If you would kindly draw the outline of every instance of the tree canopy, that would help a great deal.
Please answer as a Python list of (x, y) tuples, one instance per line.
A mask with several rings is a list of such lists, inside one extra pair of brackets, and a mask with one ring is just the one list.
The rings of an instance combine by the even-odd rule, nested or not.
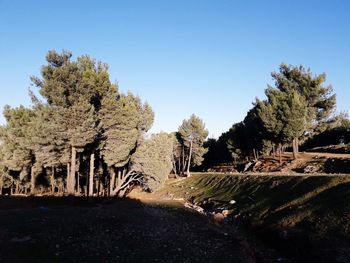
[[(41, 96), (35, 96), (36, 91), (31, 91), (32, 104), (30, 108), (23, 107), (13, 108), (6, 106), (4, 112), (6, 124), (0, 127), (1, 150), (0, 157), (1, 187), (10, 187), (15, 192), (35, 192), (46, 187), (45, 182), (49, 184), (51, 191), (69, 194), (102, 195), (115, 195), (122, 196), (138, 183), (146, 188), (155, 189), (157, 184), (161, 184), (167, 175), (172, 154), (172, 139), (163, 134), (155, 135), (150, 139), (145, 139), (145, 134), (152, 126), (154, 114), (150, 106), (132, 93), (124, 94), (119, 92), (117, 84), (111, 83), (107, 65), (85, 55), (73, 60), (71, 51), (49, 51), (46, 57), (47, 64), (41, 67), (41, 76), (31, 76), (32, 89), (37, 89)], [(10, 186), (6, 178), (11, 178)], [(143, 160), (140, 155), (146, 156)], [(154, 156), (157, 160), (151, 160)]]

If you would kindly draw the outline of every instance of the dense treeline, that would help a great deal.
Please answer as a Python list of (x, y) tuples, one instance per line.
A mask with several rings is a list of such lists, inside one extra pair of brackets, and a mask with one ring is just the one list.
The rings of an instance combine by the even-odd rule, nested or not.
[[(154, 114), (150, 106), (131, 93), (123, 94), (118, 91), (118, 86), (110, 82), (107, 65), (85, 56), (78, 57), (74, 62), (70, 52), (64, 51), (60, 54), (52, 50), (46, 55), (47, 64), (41, 68), (41, 77), (31, 77), (32, 83), (38, 90), (44, 101), (41, 101), (31, 92), (33, 105), (30, 109), (22, 106), (17, 108), (5, 107), (4, 114), (7, 124), (1, 127), (1, 177), (0, 184), (1, 188), (8, 188), (17, 193), (30, 191), (33, 195), (39, 190), (49, 186), (52, 192), (64, 192), (70, 194), (85, 194), (91, 196), (95, 193), (107, 195), (124, 196), (133, 185), (138, 184), (151, 189), (161, 183), (171, 170), (172, 137), (166, 134), (157, 134), (146, 140), (144, 135), (150, 128), (153, 122)], [(155, 161), (153, 156), (163, 156)]]
[(123, 94), (118, 90), (118, 86), (110, 81), (108, 66), (87, 56), (82, 56), (72, 61), (72, 53), (65, 51), (59, 53), (50, 50), (46, 56), (47, 64), (42, 67), (40, 76), (31, 76), (32, 86), (40, 93), (39, 98), (31, 91), (32, 106), (12, 108), (7, 105), (4, 110), (6, 124), (0, 127), (0, 194), (5, 189), (13, 193), (27, 193), (36, 194), (49, 191), (52, 193), (85, 195), (124, 196), (136, 185), (141, 186), (144, 190), (153, 191), (163, 184), (171, 171), (176, 175), (190, 176), (190, 168), (201, 165), (205, 169), (218, 164), (247, 159), (257, 159), (262, 155), (279, 156), (280, 162), (282, 154), (286, 147), (293, 149), (293, 157), (297, 158), (300, 144), (306, 141), (306, 145), (317, 146), (317, 141), (325, 137), (330, 141), (337, 135), (344, 144), (348, 142), (349, 121), (346, 114), (334, 115), (336, 98), (331, 86), (323, 86), (326, 79), (325, 74), (315, 75), (301, 66), (281, 65), (278, 72), (273, 72), (274, 85), (265, 89), (266, 99), (262, 100), (256, 99), (243, 121), (235, 124), (217, 139), (207, 139), (208, 132), (203, 121), (194, 115), (183, 121), (177, 132), (146, 135), (153, 123), (154, 114), (150, 106), (132, 93)]
[[(336, 97), (331, 86), (323, 86), (326, 79), (326, 74), (315, 75), (308, 69), (306, 69), (302, 66), (294, 66), (282, 64), (277, 72), (271, 74), (274, 81), (274, 86), (268, 85), (265, 90), (266, 98), (265, 100), (256, 99), (243, 121), (235, 124), (226, 132), (221, 135), (217, 140), (211, 139), (206, 142), (209, 147), (209, 152), (205, 155), (205, 159), (202, 167), (205, 169), (211, 166), (238, 160), (253, 159), (257, 159), (261, 156), (272, 155), (281, 161), (282, 152), (288, 147), (293, 150), (293, 157), (297, 158), (299, 150), (299, 146), (307, 141), (311, 145), (320, 134), (335, 134), (339, 135), (332, 140), (339, 142), (339, 138), (348, 139), (344, 134), (347, 129), (339, 129), (339, 127), (346, 127), (349, 122), (346, 114), (342, 113), (338, 115), (334, 114), (336, 103)], [(338, 129), (337, 132), (329, 132), (333, 129)]]
[(136, 184), (151, 192), (162, 185), (172, 170), (178, 173), (190, 175), (190, 167), (200, 164), (205, 150), (202, 145), (208, 134), (203, 122), (195, 115), (184, 121), (175, 134), (160, 133), (149, 136), (145, 134), (153, 125), (154, 114), (150, 106), (131, 93), (125, 94), (119, 92), (118, 86), (110, 81), (108, 66), (87, 56), (82, 56), (73, 61), (71, 52), (65, 51), (59, 53), (50, 50), (46, 56), (47, 64), (42, 67), (40, 77), (31, 76), (32, 88), (36, 88), (40, 95), (40, 99), (31, 91), (32, 106), (28, 108), (21, 106), (14, 109), (7, 105), (4, 110), (6, 124), (0, 127), (0, 194), (5, 189), (11, 193), (25, 193), (38, 194), (44, 192), (88, 196), (99, 195), (124, 197)]

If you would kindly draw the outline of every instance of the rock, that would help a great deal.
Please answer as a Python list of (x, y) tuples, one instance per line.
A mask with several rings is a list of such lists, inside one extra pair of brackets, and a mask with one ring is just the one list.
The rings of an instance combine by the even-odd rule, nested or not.
[(229, 204), (235, 204), (237, 202), (234, 200), (230, 200)]
[(247, 172), (251, 167), (253, 164), (252, 162), (248, 162), (245, 166), (243, 170), (243, 172)]
[(214, 221), (219, 222), (223, 221), (225, 218), (225, 216), (221, 213), (215, 213), (213, 216)]
[(232, 215), (232, 210), (228, 210), (226, 209), (221, 212), (225, 217), (226, 217), (230, 215), (231, 213)]
[(307, 165), (304, 169), (304, 173), (315, 173), (319, 171), (319, 168), (315, 166), (311, 165)]
[(197, 205), (196, 205), (186, 202), (184, 205), (185, 207), (196, 211), (202, 214), (205, 214), (204, 209), (201, 207)]
[(257, 172), (261, 167), (263, 163), (261, 162), (263, 161), (258, 161), (253, 165), (252, 170), (253, 172)]

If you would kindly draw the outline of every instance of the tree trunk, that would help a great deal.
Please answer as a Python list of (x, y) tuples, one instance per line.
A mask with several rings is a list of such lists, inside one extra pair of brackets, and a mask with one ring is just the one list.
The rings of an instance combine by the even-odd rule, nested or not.
[(172, 156), (172, 163), (174, 174), (177, 175), (177, 171), (176, 162), (173, 154)]
[(76, 182), (77, 185), (76, 194), (80, 195), (80, 172), (78, 172), (77, 175), (77, 182), (76, 180), (77, 184)]
[(35, 194), (35, 178), (34, 169), (32, 165), (31, 170), (31, 189), (30, 193), (33, 195)]
[(280, 143), (278, 147), (279, 149), (279, 163), (282, 164), (282, 144)]
[(19, 194), (19, 180), (17, 180), (16, 183), (15, 194)]
[(94, 166), (95, 156), (93, 152), (90, 156), (90, 166), (89, 183), (89, 187), (88, 196), (92, 197), (93, 195), (94, 173)]
[(272, 147), (273, 155), (274, 160), (276, 157), (275, 144), (273, 144)]
[(51, 186), (51, 194), (54, 194), (55, 190), (55, 168), (56, 167), (52, 166), (52, 172), (50, 180)]
[(98, 175), (97, 182), (97, 195), (99, 198), (100, 194), (100, 186), (101, 182), (99, 181), (101, 181), (101, 177), (99, 173)]
[(113, 167), (110, 167), (110, 177), (111, 175), (110, 179), (111, 177), (110, 182), (110, 192), (109, 190), (110, 194), (113, 190), (115, 186), (116, 176), (116, 175), (115, 171)]
[(299, 140), (300, 139), (296, 138), (296, 149), (298, 155), (299, 153)]
[(67, 191), (69, 195), (74, 195), (75, 191), (75, 179), (76, 161), (76, 148), (72, 146), (71, 153), (71, 170), (68, 178), (67, 179)]
[(189, 158), (187, 168), (187, 177), (188, 177), (192, 176), (190, 174), (191, 156), (192, 158), (192, 149), (193, 143), (191, 139), (190, 144)]
[(298, 138), (297, 138), (293, 139), (292, 145), (293, 147), (293, 159), (297, 159), (298, 157), (298, 149), (299, 145)]
[(68, 179), (70, 176), (70, 163), (67, 163), (67, 172), (66, 179), (66, 183), (65, 188), (63, 184), (64, 192), (67, 191), (68, 187)]
[(257, 157), (256, 150), (254, 147), (253, 150), (254, 161), (257, 161)]
[(184, 146), (182, 146), (182, 170), (181, 174), (184, 175), (185, 167), (185, 157), (184, 150)]

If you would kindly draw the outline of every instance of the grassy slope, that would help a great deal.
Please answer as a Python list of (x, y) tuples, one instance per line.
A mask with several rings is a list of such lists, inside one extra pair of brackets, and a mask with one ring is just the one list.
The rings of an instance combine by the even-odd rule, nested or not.
[[(170, 183), (164, 191), (171, 193), (178, 197), (183, 197), (200, 204), (209, 199), (219, 206), (224, 206), (232, 210), (233, 214), (259, 229), (269, 230), (298, 229), (306, 233), (313, 243), (319, 241), (326, 246), (330, 244), (342, 244), (349, 241), (350, 233), (350, 176), (260, 176), (238, 175), (206, 174), (197, 174), (187, 179)], [(228, 204), (231, 199), (237, 202), (232, 205)]]

